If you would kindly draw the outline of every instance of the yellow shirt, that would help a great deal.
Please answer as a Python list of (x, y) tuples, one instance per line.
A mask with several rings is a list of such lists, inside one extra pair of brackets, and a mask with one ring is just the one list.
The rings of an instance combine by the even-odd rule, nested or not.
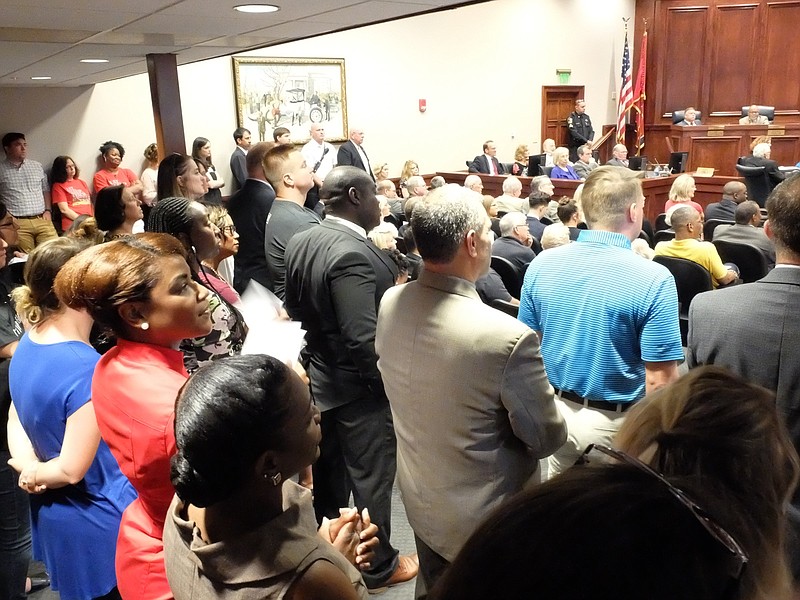
[(658, 243), (655, 249), (655, 256), (675, 257), (690, 260), (699, 264), (709, 271), (712, 277), (712, 286), (717, 288), (721, 279), (727, 275), (728, 270), (724, 265), (714, 245), (710, 242), (706, 242), (695, 239), (684, 239)]

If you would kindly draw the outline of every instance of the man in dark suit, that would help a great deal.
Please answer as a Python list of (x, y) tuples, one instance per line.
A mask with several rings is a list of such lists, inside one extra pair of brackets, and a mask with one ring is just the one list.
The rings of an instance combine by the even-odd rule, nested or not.
[(541, 221), (547, 210), (550, 200), (550, 196), (543, 192), (537, 190), (531, 193), (528, 199), (529, 205), (529, 210), (527, 214), (526, 219), (529, 231), (532, 237), (536, 238), (540, 243), (546, 224)]
[[(776, 392), (778, 408), (785, 420), (795, 447), (800, 448), (800, 323), (796, 314), (800, 296), (800, 178), (794, 178), (774, 190), (767, 202), (768, 219), (764, 227), (766, 234), (774, 243), (777, 259), (776, 267), (762, 279), (757, 282), (701, 294), (695, 297), (690, 307), (687, 361), (690, 367), (706, 364), (723, 365), (749, 380)], [(790, 546), (793, 572), (796, 579), (800, 573), (800, 549), (797, 542), (799, 529), (795, 520), (795, 536)], [(797, 515), (800, 508), (800, 498), (795, 497), (790, 515)]]
[(493, 242), (491, 255), (501, 257), (510, 261), (519, 272), (523, 273), (528, 264), (535, 258), (536, 254), (531, 248), (533, 241), (533, 237), (529, 230), (526, 215), (520, 212), (509, 212), (501, 218), (500, 225), (501, 237)]
[(483, 145), (483, 154), (475, 157), (469, 168), (469, 172), (478, 173), (491, 174), (496, 175), (504, 173), (504, 168), (501, 163), (497, 160), (496, 155), (497, 152), (496, 145), (492, 140), (487, 140)]
[(319, 225), (294, 235), (286, 247), (286, 309), (292, 318), (301, 322), (307, 333), (307, 344), (302, 357), (309, 376), (313, 398), (321, 413), (322, 440), (319, 459), (314, 465), (314, 502), (317, 519), (338, 517), (338, 507), (347, 505), (351, 491), (358, 509), (368, 507), (373, 521), (378, 525), (380, 542), (369, 570), (362, 573), (367, 587), (374, 589), (409, 580), (415, 576), (418, 568), (416, 557), (400, 557), (390, 543), (391, 496), (396, 467), (396, 444), (390, 409), (377, 363), (375, 340), (378, 306), (385, 291), (394, 285), (397, 272), (394, 262), (366, 238), (366, 233), (380, 223), (381, 216), (374, 182), (366, 173), (352, 166), (338, 166), (327, 175), (319, 195), (326, 207), (326, 219)]
[(251, 146), (251, 132), (245, 128), (239, 127), (233, 132), (233, 137), (237, 146), (230, 158), (230, 168), (236, 183), (236, 188), (241, 188), (248, 176), (246, 161), (246, 156)]
[(367, 172), (374, 182), (375, 178), (368, 158), (362, 146), (364, 135), (363, 129), (355, 128), (351, 128), (349, 132), (349, 140), (341, 145), (337, 153), (337, 165), (348, 165), (356, 167)]
[(239, 235), (239, 250), (234, 259), (234, 288), (241, 294), (245, 289), (252, 278), (266, 287), (269, 282), (264, 247), (265, 223), (275, 198), (275, 191), (266, 179), (262, 163), (265, 154), (276, 144), (269, 142), (261, 142), (252, 146), (246, 158), (247, 176), (241, 189), (230, 197), (227, 208)]
[(705, 220), (707, 221), (712, 219), (734, 221), (736, 208), (742, 203), (747, 200), (747, 190), (745, 184), (739, 181), (732, 181), (725, 184), (722, 191), (722, 198), (720, 202), (716, 203), (711, 203), (704, 209)]
[(777, 185), (783, 181), (785, 177), (784, 173), (780, 171), (777, 162), (770, 159), (771, 151), (771, 145), (767, 143), (759, 143), (753, 149), (752, 156), (746, 157), (742, 160), (742, 164), (746, 166), (761, 166), (765, 167), (765, 171), (768, 176), (770, 184), (770, 190), (774, 189)]

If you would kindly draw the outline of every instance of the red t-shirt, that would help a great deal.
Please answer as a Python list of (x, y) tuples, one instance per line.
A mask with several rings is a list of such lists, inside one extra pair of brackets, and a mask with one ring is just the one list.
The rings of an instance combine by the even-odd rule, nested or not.
[[(51, 192), (53, 204), (66, 203), (70, 209), (79, 214), (93, 215), (93, 207), (91, 203), (91, 199), (87, 184), (82, 179), (75, 179), (61, 183), (54, 183)], [(72, 224), (74, 220), (62, 215), (62, 231), (66, 231)]]
[(118, 185), (131, 186), (138, 178), (131, 170), (119, 167), (116, 173), (112, 173), (105, 169), (102, 169), (95, 174), (93, 181), (94, 192), (96, 193), (106, 187)]

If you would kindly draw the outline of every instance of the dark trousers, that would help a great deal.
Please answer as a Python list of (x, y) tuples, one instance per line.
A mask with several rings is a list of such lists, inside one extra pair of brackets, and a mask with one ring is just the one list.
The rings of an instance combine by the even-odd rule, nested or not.
[(27, 493), (18, 487), (18, 474), (6, 463), (11, 456), (7, 450), (0, 450), (0, 598), (15, 600), (22, 600), (26, 598), (25, 589), (27, 572), (31, 557), (31, 541), (29, 500)]
[(415, 590), (415, 600), (426, 600), (430, 592), (451, 563), (429, 547), (415, 534), (414, 536), (419, 562), (419, 571), (416, 579)]
[(318, 522), (324, 516), (330, 518), (339, 517), (339, 508), (348, 506), (351, 491), (358, 511), (368, 508), (371, 521), (377, 525), (380, 544), (376, 550), (371, 570), (361, 573), (368, 587), (378, 587), (394, 573), (398, 564), (398, 551), (390, 545), (392, 489), (396, 470), (396, 441), (388, 402), (366, 395), (349, 403), (320, 413), (322, 437), (319, 458), (313, 467), (314, 489), (314, 504)]

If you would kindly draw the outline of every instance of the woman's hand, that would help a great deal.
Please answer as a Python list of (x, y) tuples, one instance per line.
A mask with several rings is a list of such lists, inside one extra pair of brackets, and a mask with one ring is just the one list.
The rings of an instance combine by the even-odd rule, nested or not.
[(378, 526), (371, 522), (368, 509), (364, 507), (361, 518), (361, 530), (359, 534), (361, 543), (357, 546), (355, 565), (358, 569), (365, 571), (371, 567), (371, 561), (374, 557), (374, 553), (379, 543), (379, 539), (377, 538)]
[(362, 570), (370, 569), (370, 562), (374, 556), (374, 549), (380, 541), (376, 537), (378, 529), (377, 525), (371, 523), (368, 511), (366, 508), (360, 517), (355, 508), (340, 508), (340, 517), (332, 520), (324, 519), (319, 531), (320, 536), (328, 541), (347, 558), (350, 563)]
[(47, 490), (46, 485), (37, 485), (36, 480), (38, 468), (40, 463), (36, 461), (25, 464), (20, 459), (11, 458), (7, 463), (20, 474), (18, 485), (22, 489), (31, 494), (40, 494)]

